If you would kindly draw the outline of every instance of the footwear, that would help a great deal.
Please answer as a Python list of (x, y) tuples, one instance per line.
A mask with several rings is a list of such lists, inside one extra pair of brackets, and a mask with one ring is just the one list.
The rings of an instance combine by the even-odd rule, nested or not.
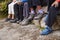
[(19, 20), (18, 22), (17, 20), (17, 24), (18, 24), (23, 20)]
[(30, 17), (29, 15), (28, 20), (32, 20), (34, 18), (35, 14), (34, 13), (30, 13)]
[(29, 24), (29, 20), (28, 19), (24, 19), (20, 24), (24, 26), (24, 25), (28, 25)]
[(11, 20), (12, 19), (8, 18), (4, 21), (7, 22)]
[(37, 20), (42, 18), (43, 16), (43, 14), (37, 13), (34, 18), (34, 20)]
[(41, 30), (43, 31), (39, 33), (42, 35), (47, 35), (52, 32), (52, 29), (48, 27), (47, 27), (43, 30)]
[(19, 20), (17, 19), (12, 19), (14, 20), (10, 20), (10, 23), (15, 23)]
[(35, 14), (30, 13), (30, 16), (26, 19), (25, 19), (19, 24), (24, 25), (28, 25), (33, 19), (35, 15)]

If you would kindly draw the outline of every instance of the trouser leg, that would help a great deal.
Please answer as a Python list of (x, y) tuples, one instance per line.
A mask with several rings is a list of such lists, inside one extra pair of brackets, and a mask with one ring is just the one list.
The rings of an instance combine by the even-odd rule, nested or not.
[(49, 8), (50, 8), (52, 4), (55, 0), (46, 0), (48, 6), (48, 10), (49, 12)]
[(18, 16), (19, 20), (23, 20), (23, 5), (19, 5), (19, 16), (18, 14), (19, 18)]
[(28, 18), (29, 14), (29, 9), (27, 1), (25, 4), (24, 2), (23, 10), (23, 14), (24, 18)]
[(50, 28), (54, 23), (55, 19), (56, 20), (57, 8), (53, 7), (50, 7), (48, 15), (47, 24)]
[(19, 5), (17, 4), (15, 4), (14, 7), (15, 19), (17, 18), (18, 19), (19, 15), (18, 17), (19, 9)]

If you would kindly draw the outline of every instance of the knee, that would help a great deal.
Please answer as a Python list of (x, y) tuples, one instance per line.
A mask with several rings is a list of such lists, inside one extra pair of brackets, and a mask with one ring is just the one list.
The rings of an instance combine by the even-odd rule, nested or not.
[(49, 8), (49, 11), (53, 11), (56, 10), (56, 7), (52, 6)]

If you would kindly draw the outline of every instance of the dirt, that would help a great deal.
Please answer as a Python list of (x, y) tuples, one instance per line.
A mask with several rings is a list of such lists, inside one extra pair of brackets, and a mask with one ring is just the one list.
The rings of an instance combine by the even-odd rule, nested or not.
[(25, 25), (27, 26), (22, 26), (16, 23), (13, 23), (5, 22), (4, 19), (2, 20), (0, 20), (0, 40), (60, 40), (60, 30), (53, 31), (53, 32), (48, 35), (40, 35), (40, 31), (38, 27), (37, 27), (33, 24)]

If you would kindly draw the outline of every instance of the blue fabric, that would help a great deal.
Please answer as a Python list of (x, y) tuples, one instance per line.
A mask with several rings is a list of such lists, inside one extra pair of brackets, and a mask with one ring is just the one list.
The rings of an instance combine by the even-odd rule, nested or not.
[(52, 32), (52, 29), (48, 27), (47, 27), (39, 34), (43, 35), (47, 35)]
[(22, 2), (28, 2), (28, 0), (22, 0)]

